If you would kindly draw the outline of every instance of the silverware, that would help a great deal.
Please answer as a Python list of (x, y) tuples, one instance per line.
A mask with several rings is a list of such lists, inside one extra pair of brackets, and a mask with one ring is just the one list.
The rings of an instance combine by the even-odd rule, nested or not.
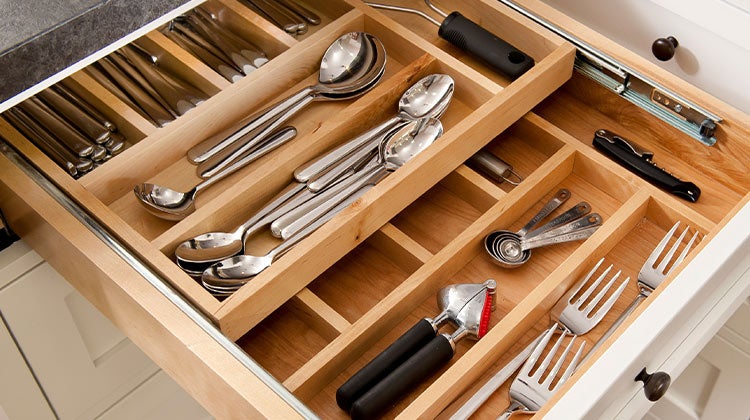
[(106, 117), (98, 110), (80, 97), (61, 82), (52, 86), (50, 88), (59, 94), (85, 112), (110, 131), (113, 132), (117, 131), (117, 126)]
[[(541, 363), (537, 367), (537, 361), (541, 356), (552, 336), (558, 328), (557, 324), (547, 331), (534, 349), (531, 355), (511, 384), (509, 394), (511, 402), (508, 408), (499, 416), (497, 420), (506, 420), (515, 412), (519, 411), (528, 412), (538, 411), (549, 399), (567, 380), (577, 367), (586, 342), (581, 343), (579, 349), (569, 362), (561, 377), (555, 380), (578, 336), (573, 335), (568, 344), (559, 356), (554, 366), (547, 373), (547, 370), (557, 354), (563, 342), (567, 336), (567, 332), (562, 332), (550, 351)], [(553, 387), (552, 381), (556, 381)]]
[(32, 97), (17, 105), (21, 109), (29, 116), (36, 120), (40, 125), (45, 127), (52, 135), (56, 139), (75, 154), (80, 157), (90, 157), (94, 151), (94, 144), (66, 122), (45, 104), (35, 97)]
[(82, 158), (74, 154), (62, 145), (48, 132), (42, 127), (32, 118), (26, 114), (20, 109), (15, 107), (9, 109), (4, 115), (14, 127), (18, 130), (38, 147), (57, 164), (66, 170), (72, 177), (78, 177), (88, 172), (93, 168), (93, 164), (90, 159)]
[(401, 96), (398, 103), (398, 113), (394, 116), (361, 134), (297, 168), (294, 173), (297, 180), (301, 182), (308, 182), (308, 187), (314, 191), (322, 189), (329, 185), (339, 175), (346, 172), (361, 159), (375, 149), (382, 139), (383, 135), (400, 124), (404, 124), (414, 120), (426, 117), (440, 118), (447, 108), (452, 98), (456, 82), (449, 75), (441, 74), (432, 74), (422, 78), (406, 90)]
[[(618, 318), (603, 335), (602, 337), (589, 354), (592, 354), (599, 346), (603, 342), (611, 335), (638, 306), (641, 302), (651, 294), (663, 281), (685, 258), (698, 237), (698, 231), (694, 233), (687, 243), (683, 242), (690, 228), (688, 225), (664, 255), (657, 266), (655, 265), (678, 229), (681, 222), (677, 221), (657, 245), (644, 263), (638, 275), (638, 281), (639, 293), (628, 307)], [(682, 252), (675, 258), (675, 252), (682, 246)]]
[(321, 60), (328, 65), (320, 68), (319, 83), (305, 88), (266, 109), (252, 115), (243, 126), (227, 137), (214, 136), (193, 147), (188, 153), (188, 158), (195, 163), (200, 163), (232, 144), (239, 139), (251, 133), (255, 133), (252, 139), (234, 152), (235, 158), (250, 149), (261, 139), (285, 121), (280, 116), (291, 117), (286, 111), (293, 107), (300, 109), (315, 100), (340, 100), (349, 99), (365, 93), (375, 86), (382, 76), (385, 65), (385, 51), (381, 42), (373, 36), (362, 32), (354, 32), (340, 36), (328, 49)]
[(75, 127), (83, 133), (90, 140), (98, 144), (102, 144), (109, 140), (110, 136), (110, 132), (108, 128), (70, 101), (53, 89), (44, 89), (36, 95), (56, 111)]
[[(597, 271), (603, 262), (603, 257), (597, 263), (582, 280), (578, 282), (554, 308), (553, 312), (560, 310), (557, 321), (566, 332), (577, 335), (582, 335), (587, 333), (596, 326), (611, 309), (616, 301), (622, 294), (629, 282), (629, 277), (623, 280), (607, 299), (603, 302), (609, 291), (621, 275), (621, 270), (616, 273), (600, 288), (601, 284), (609, 275), (613, 267), (612, 265), (605, 269), (594, 281), (589, 284), (592, 277)], [(495, 391), (501, 387), (524, 362), (532, 352), (536, 345), (543, 337), (544, 333), (535, 339), (512, 360), (502, 368), (491, 378), (463, 405), (451, 416), (450, 420), (461, 420), (466, 419), (474, 413)], [(591, 297), (598, 288), (599, 293)], [(588, 287), (582, 292), (584, 286)]]
[(136, 109), (142, 110), (157, 126), (163, 126), (172, 121), (174, 116), (142, 87), (142, 85), (133, 80), (122, 68), (118, 67), (110, 56), (101, 58), (97, 63), (105, 73), (122, 91), (133, 103), (137, 104)]
[(165, 31), (165, 35), (185, 50), (190, 52), (205, 64), (231, 82), (236, 82), (245, 76), (241, 69), (236, 68), (233, 63), (229, 63), (192, 39), (182, 31), (177, 28), (177, 25), (174, 20)]
[(137, 184), (134, 188), (134, 194), (149, 212), (158, 217), (168, 220), (181, 220), (195, 210), (195, 197), (199, 192), (230, 175), (277, 147), (279, 143), (284, 143), (296, 135), (296, 130), (290, 126), (280, 130), (266, 142), (264, 146), (227, 166), (212, 177), (201, 182), (186, 192), (181, 192), (165, 187), (150, 183)]
[(253, 5), (263, 15), (283, 30), (291, 35), (300, 35), (306, 33), (308, 29), (307, 25), (302, 19), (302, 18), (291, 11), (271, 1), (261, 0), (245, 0)]

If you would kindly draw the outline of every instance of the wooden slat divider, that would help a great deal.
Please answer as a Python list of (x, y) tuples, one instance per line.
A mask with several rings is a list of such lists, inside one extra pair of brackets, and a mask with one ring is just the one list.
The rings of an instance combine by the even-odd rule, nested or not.
[(352, 325), (352, 324), (332, 308), (313, 292), (308, 288), (304, 288), (290, 300), (296, 313), (308, 323), (315, 331), (328, 340), (332, 340)]
[(392, 262), (406, 272), (411, 273), (415, 271), (423, 264), (431, 258), (433, 254), (417, 242), (391, 223), (387, 223), (368, 238), (368, 242), (387, 255)]
[(164, 61), (165, 65), (169, 65), (170, 70), (174, 70), (176, 75), (180, 77), (202, 91), (212, 96), (231, 85), (231, 83), (200, 60), (189, 52), (183, 49), (173, 41), (160, 31), (152, 31), (139, 39), (137, 43), (145, 48), (153, 47), (154, 52), (149, 48), (149, 52), (158, 56), (159, 61)]
[(461, 165), (453, 172), (441, 181), (441, 184), (451, 191), (460, 196), (479, 211), (484, 212), (506, 195), (506, 192), (499, 188), (499, 186), (477, 172), (465, 165)]

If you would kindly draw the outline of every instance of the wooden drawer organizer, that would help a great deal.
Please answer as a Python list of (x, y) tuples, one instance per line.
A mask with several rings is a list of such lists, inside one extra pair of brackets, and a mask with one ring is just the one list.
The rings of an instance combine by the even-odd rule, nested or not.
[[(111, 95), (82, 70), (64, 81), (116, 122), (129, 138), (138, 140), (130, 149), (78, 180), (73, 180), (2, 120), (0, 134), (209, 317), (231, 339), (323, 418), (346, 417), (335, 405), (334, 393), (341, 383), (420, 318), (436, 315), (435, 292), (446, 284), (497, 279), (499, 288), (489, 334), (478, 342), (462, 341), (450, 365), (402, 401), (391, 414), (401, 412), (402, 418), (431, 417), (451, 410), (549, 324), (549, 309), (602, 256), (634, 280), (606, 320), (584, 338), (593, 344), (637, 293), (635, 279), (645, 257), (677, 219), (710, 236), (747, 198), (750, 182), (746, 176), (750, 152), (746, 126), (728, 121), (717, 136), (728, 138), (713, 149), (701, 146), (625, 101), (572, 72), (574, 47), (492, 0), (473, 0), (460, 3), (460, 11), (534, 57), (536, 66), (513, 83), (438, 38), (436, 27), (414, 16), (374, 10), (355, 0), (309, 1), (325, 21), (297, 40), (271, 25), (235, 0), (210, 0), (205, 6), (267, 50), (271, 62), (232, 85), (156, 31), (145, 35), (144, 42), (161, 50), (164, 62), (213, 97), (163, 128), (156, 128)], [(219, 302), (172, 262), (174, 246), (183, 240), (203, 232), (232, 229), (289, 182), (294, 168), (325, 150), (395, 113), (399, 95), (420, 77), (437, 72), (450, 74), (456, 81), (455, 97), (443, 119), (445, 136), (304, 241), (229, 298)], [(368, 94), (351, 101), (314, 103), (290, 122), (299, 130), (298, 138), (198, 197), (197, 211), (177, 224), (154, 218), (136, 202), (131, 190), (134, 184), (148, 180), (185, 190), (199, 181), (184, 156), (190, 147), (263, 105), (316, 81), (318, 64), (324, 49), (340, 34), (357, 29), (371, 32), (383, 41), (389, 56), (384, 80)], [(536, 250), (530, 262), (514, 271), (493, 265), (482, 249), (482, 237), (496, 228), (518, 229), (561, 186), (572, 191), (571, 203), (586, 199), (604, 218), (604, 224), (589, 240)], [(657, 152), (658, 163), (703, 188), (699, 203), (689, 204), (652, 187), (599, 154), (590, 145), (595, 129), (610, 128)], [(518, 186), (496, 184), (461, 163), (484, 147), (510, 163), (526, 179)], [(507, 403), (507, 383), (480, 412), (486, 415), (499, 412)], [(422, 1), (387, 1), (394, 4), (425, 9)], [(269, 249), (271, 239), (253, 242), (254, 250)]]

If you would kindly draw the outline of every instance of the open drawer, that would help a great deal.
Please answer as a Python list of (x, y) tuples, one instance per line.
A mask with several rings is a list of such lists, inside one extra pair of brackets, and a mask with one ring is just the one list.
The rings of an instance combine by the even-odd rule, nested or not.
[[(203, 5), (223, 23), (264, 48), (271, 61), (239, 80), (230, 83), (165, 36), (162, 28), (136, 41), (210, 98), (161, 128), (114, 95), (85, 68), (61, 82), (117, 124), (132, 146), (76, 180), (30, 143), (12, 124), (0, 120), (0, 136), (151, 272), (164, 281), (219, 329), (221, 337), (212, 336), (152, 287), (129, 263), (108, 247), (5, 156), (0, 156), (0, 194), (10, 226), (33, 246), (216, 417), (289, 417), (295, 409), (263, 375), (241, 363), (247, 355), (315, 413), (324, 418), (347, 417), (336, 405), (336, 388), (419, 319), (437, 314), (433, 296), (445, 285), (497, 280), (496, 306), (487, 335), (477, 342), (461, 341), (451, 362), (403, 398), (388, 414), (406, 418), (448, 416), (499, 367), (548, 326), (552, 306), (603, 257), (633, 280), (610, 314), (583, 339), (593, 344), (639, 292), (635, 281), (644, 259), (678, 219), (700, 233), (702, 240), (687, 258), (691, 259), (748, 199), (750, 180), (733, 175), (748, 172), (748, 129), (739, 112), (729, 110), (720, 129), (721, 145), (708, 149), (578, 74), (572, 76), (574, 47), (494, 0), (475, 0), (461, 3), (461, 12), (533, 57), (536, 65), (512, 81), (438, 37), (434, 25), (397, 12), (375, 10), (356, 0), (306, 2), (323, 17), (321, 24), (295, 40), (237, 0), (212, 0)], [(177, 244), (203, 232), (231, 230), (291, 181), (294, 168), (396, 113), (400, 93), (422, 77), (434, 73), (449, 74), (456, 82), (454, 98), (442, 119), (443, 136), (227, 298), (218, 300), (173, 262)], [(132, 186), (146, 180), (184, 191), (200, 181), (185, 152), (212, 134), (225, 130), (263, 106), (316, 82), (320, 58), (333, 40), (350, 31), (368, 31), (383, 42), (388, 55), (384, 77), (371, 91), (349, 101), (316, 102), (289, 121), (299, 131), (296, 138), (197, 197), (195, 212), (176, 223), (159, 219), (147, 212), (133, 196)], [(528, 263), (517, 269), (500, 268), (485, 253), (482, 240), (494, 229), (518, 230), (560, 187), (571, 191), (571, 203), (585, 200), (603, 217), (603, 224), (589, 239), (536, 250)], [(655, 188), (597, 152), (590, 144), (595, 130), (607, 128), (657, 152), (658, 163), (701, 186), (703, 193), (697, 203), (688, 203)], [(494, 182), (463, 163), (482, 148), (510, 163), (524, 179), (518, 186)], [(508, 381), (479, 411), (486, 416), (497, 414), (508, 404)], [(268, 235), (253, 244), (253, 252), (263, 253), (279, 242)], [(427, 9), (415, 0), (390, 3)], [(672, 276), (655, 293), (669, 286)]]

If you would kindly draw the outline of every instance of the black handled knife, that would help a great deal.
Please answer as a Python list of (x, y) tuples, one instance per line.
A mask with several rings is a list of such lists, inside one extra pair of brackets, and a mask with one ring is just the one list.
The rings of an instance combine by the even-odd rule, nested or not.
[(642, 148), (633, 142), (604, 129), (600, 129), (595, 132), (593, 146), (607, 156), (651, 183), (672, 194), (689, 201), (696, 202), (700, 196), (701, 191), (694, 183), (681, 180), (652, 162), (653, 153)]

